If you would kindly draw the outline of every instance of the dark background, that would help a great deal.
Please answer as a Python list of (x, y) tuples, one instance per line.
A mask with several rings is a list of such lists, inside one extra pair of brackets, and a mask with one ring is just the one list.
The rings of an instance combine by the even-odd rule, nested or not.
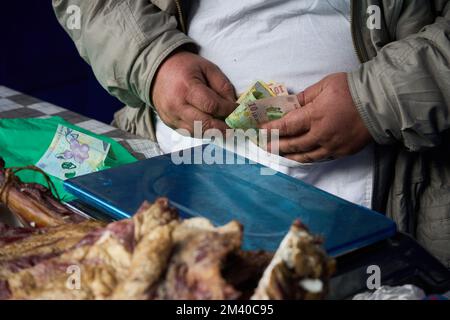
[(113, 113), (122, 107), (122, 103), (108, 94), (100, 85), (95, 78), (91, 69), (78, 54), (74, 44), (59, 24), (53, 12), (50, 0), (29, 0), (23, 1), (7, 0), (2, 2), (0, 9), (0, 84), (82, 114), (89, 117), (108, 123), (112, 120)]

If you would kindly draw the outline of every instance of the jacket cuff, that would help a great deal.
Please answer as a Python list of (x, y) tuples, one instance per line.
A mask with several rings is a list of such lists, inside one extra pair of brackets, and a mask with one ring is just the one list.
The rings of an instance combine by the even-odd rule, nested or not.
[(389, 102), (385, 91), (382, 85), (378, 82), (378, 78), (373, 69), (373, 62), (368, 62), (355, 71), (348, 73), (348, 83), (351, 95), (358, 111), (369, 132), (377, 143), (383, 145), (387, 145), (396, 143), (395, 134), (389, 130), (396, 127), (396, 118), (395, 113), (390, 112)]
[(189, 37), (177, 30), (171, 30), (161, 35), (143, 50), (137, 58), (130, 72), (129, 83), (131, 87), (130, 90), (136, 94), (147, 105), (153, 107), (153, 104), (151, 94), (151, 90), (156, 73), (161, 65), (169, 55), (181, 47), (194, 48), (196, 47), (195, 42)]

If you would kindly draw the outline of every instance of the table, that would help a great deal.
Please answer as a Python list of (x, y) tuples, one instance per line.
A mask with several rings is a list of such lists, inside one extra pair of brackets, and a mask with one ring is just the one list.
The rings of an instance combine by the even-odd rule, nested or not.
[[(393, 238), (385, 240), (373, 245), (342, 256), (337, 259), (339, 267), (331, 282), (332, 287), (329, 298), (334, 299), (349, 299), (355, 294), (365, 290), (365, 282), (368, 276), (367, 267), (371, 265), (379, 265), (383, 272), (382, 281), (383, 285), (397, 286), (409, 283), (417, 284), (428, 293), (442, 293), (450, 290), (450, 272), (432, 257), (412, 239), (399, 233)], [(58, 116), (73, 124), (89, 130), (95, 133), (104, 135), (115, 139), (138, 159), (142, 160), (163, 154), (157, 143), (139, 137), (98, 121), (89, 118), (55, 105), (40, 100), (0, 85), (0, 118), (43, 118), (51, 116)], [(68, 204), (73, 209), (86, 213), (92, 217), (105, 220), (111, 219), (95, 209), (75, 200)]]
[[(56, 105), (46, 102), (4, 86), (0, 86), (0, 118), (45, 118), (53, 116), (57, 116), (62, 118), (68, 122), (98, 134), (112, 138), (119, 143), (135, 157), (139, 160), (143, 160), (163, 154), (157, 143), (137, 136), (96, 120), (89, 118)], [(86, 205), (82, 202), (78, 200), (74, 200), (66, 204), (72, 209), (93, 218), (110, 221), (111, 219), (94, 208)], [(20, 224), (12, 218), (2, 213), (2, 216), (12, 225)]]
[(101, 122), (84, 116), (55, 105), (16, 91), (4, 86), (0, 86), (0, 118), (44, 118), (54, 116), (58, 116), (73, 124), (96, 133), (112, 138), (118, 142), (139, 160), (146, 159), (163, 154), (158, 144), (154, 142), (137, 136)]

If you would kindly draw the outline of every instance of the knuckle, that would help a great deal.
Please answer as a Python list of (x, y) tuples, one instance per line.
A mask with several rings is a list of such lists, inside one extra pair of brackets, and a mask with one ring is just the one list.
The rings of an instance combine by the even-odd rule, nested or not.
[(177, 101), (177, 102), (171, 104), (167, 106), (165, 111), (170, 114), (178, 114), (182, 112), (183, 108), (183, 103), (181, 101)]
[(172, 126), (172, 122), (165, 114), (161, 113), (159, 113), (159, 116), (164, 123), (170, 126)]
[(307, 163), (312, 163), (313, 161), (313, 160), (310, 155), (306, 154), (303, 154), (301, 158), (302, 161), (300, 162)]
[(347, 144), (342, 139), (340, 136), (335, 134), (334, 136), (328, 138), (326, 145), (330, 151), (333, 151), (340, 148), (341, 146), (345, 146)]
[(322, 154), (324, 157), (328, 157), (332, 155), (336, 152), (335, 148), (332, 146), (328, 146), (328, 145), (326, 146), (322, 146), (323, 150)]
[(222, 89), (221, 87), (222, 92), (228, 93), (232, 93), (234, 92), (234, 88), (230, 82), (225, 80), (223, 84), (222, 85)]
[(304, 100), (309, 102), (313, 101), (315, 89), (314, 87), (310, 87), (306, 89), (305, 89), (302, 95), (304, 99)]
[(288, 126), (286, 122), (287, 121), (281, 121), (280, 124), (279, 129), (281, 133), (286, 133), (287, 135), (288, 131)]
[(321, 134), (316, 131), (309, 131), (310, 140), (308, 141), (312, 144), (316, 144), (321, 146), (325, 144), (328, 140), (324, 138)]
[(304, 119), (303, 123), (304, 129), (308, 131), (311, 130), (312, 124), (312, 113), (310, 109), (309, 108), (305, 108), (304, 111)]
[(195, 85), (190, 85), (186, 90), (185, 94), (186, 96), (186, 100), (188, 101), (192, 101), (196, 99), (194, 98), (198, 95), (199, 89), (200, 89), (198, 84), (193, 84)]
[(213, 122), (211, 118), (206, 118), (208, 119), (204, 119), (201, 121), (202, 127), (202, 131), (203, 133), (211, 129), (213, 129)]
[(325, 148), (323, 148), (321, 152), (317, 155), (317, 160), (322, 160), (328, 158), (330, 155), (331, 157), (331, 152), (330, 152)]
[[(172, 105), (163, 111), (166, 117), (170, 119), (171, 124), (176, 125), (178, 125), (180, 122), (185, 117), (182, 109), (180, 105), (179, 104), (175, 104), (173, 105)], [(158, 113), (161, 114), (162, 112)]]
[(216, 63), (209, 62), (207, 67), (209, 72), (213, 75), (216, 75), (221, 73), (221, 71), (218, 65), (214, 64)]
[(171, 118), (167, 117), (165, 121), (163, 118), (163, 122), (165, 122), (169, 127), (173, 129), (177, 129), (179, 126), (180, 121), (176, 118)]
[(294, 139), (289, 139), (291, 140), (288, 140), (287, 145), (287, 151), (291, 153), (295, 151), (296, 151), (297, 147), (296, 141), (292, 140)]
[(332, 95), (334, 96), (338, 96), (342, 95), (342, 91), (341, 90), (338, 86), (339, 85), (337, 85), (333, 83), (333, 84), (330, 85), (330, 90)]
[(179, 127), (181, 121), (178, 117), (174, 117), (171, 121), (171, 123), (172, 123), (174, 127)]
[(206, 98), (204, 102), (203, 108), (205, 112), (209, 114), (213, 114), (217, 113), (218, 109), (219, 109), (218, 102), (212, 99), (208, 98)]

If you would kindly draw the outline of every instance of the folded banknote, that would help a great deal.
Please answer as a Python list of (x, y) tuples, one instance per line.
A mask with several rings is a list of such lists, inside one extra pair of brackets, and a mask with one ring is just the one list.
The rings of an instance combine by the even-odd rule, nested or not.
[(230, 128), (237, 129), (241, 129), (245, 130), (258, 128), (258, 126), (267, 122), (279, 119), (287, 113), (301, 107), (296, 95), (290, 95), (284, 85), (273, 82), (267, 84), (261, 81), (259, 81), (241, 96), (238, 101), (239, 105), (235, 110), (225, 121)]
[[(276, 95), (269, 85), (262, 81), (258, 81), (241, 95), (237, 101), (238, 104), (241, 104), (256, 100), (261, 99), (272, 97)], [(271, 83), (273, 89), (276, 85), (275, 83)]]
[(287, 96), (283, 96), (268, 98), (251, 102), (247, 105), (252, 117), (251, 118), (255, 126), (262, 124), (282, 118), (286, 114), (294, 110), (300, 108), (300, 104), (296, 95), (289, 95)]
[(267, 84), (267, 85), (270, 89), (275, 95), (276, 96), (285, 96), (289, 95), (287, 88), (282, 84), (272, 81)]

